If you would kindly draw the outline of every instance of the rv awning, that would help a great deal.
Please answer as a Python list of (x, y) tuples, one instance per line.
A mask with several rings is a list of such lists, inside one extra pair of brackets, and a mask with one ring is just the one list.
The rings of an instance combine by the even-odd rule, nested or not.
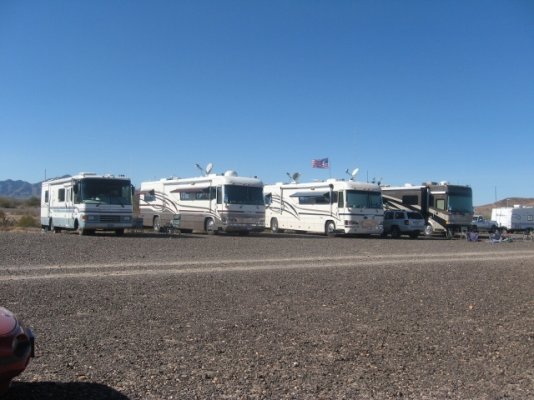
[(307, 191), (305, 192), (297, 192), (293, 194), (290, 195), (290, 197), (317, 197), (324, 196), (330, 193), (329, 191)]

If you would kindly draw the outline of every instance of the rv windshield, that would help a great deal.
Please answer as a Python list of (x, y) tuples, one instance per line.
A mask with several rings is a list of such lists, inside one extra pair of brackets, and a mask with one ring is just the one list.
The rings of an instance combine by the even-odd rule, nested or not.
[(380, 209), (383, 207), (382, 202), (381, 193), (377, 192), (362, 191), (352, 190), (346, 190), (346, 207), (353, 208), (369, 208)]
[(78, 182), (77, 194), (75, 194), (75, 203), (98, 204), (127, 205), (132, 205), (132, 196), (131, 185), (128, 180), (120, 179), (85, 179)]
[(473, 213), (472, 196), (467, 195), (450, 194), (448, 197), (448, 209), (450, 212)]
[(224, 190), (224, 203), (235, 204), (258, 205), (264, 205), (263, 193), (263, 189), (260, 187), (255, 187), (235, 185), (225, 185)]

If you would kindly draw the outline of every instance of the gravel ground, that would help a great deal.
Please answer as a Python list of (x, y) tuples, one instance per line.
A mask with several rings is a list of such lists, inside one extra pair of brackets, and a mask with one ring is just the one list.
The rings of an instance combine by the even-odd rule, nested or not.
[(37, 334), (37, 355), (14, 384), (4, 399), (371, 399), (534, 399), (534, 242), (497, 243), (434, 239), (327, 238), (310, 235), (264, 235), (245, 237), (227, 236), (132, 234), (121, 237), (105, 234), (90, 236), (28, 232), (0, 232), (0, 304), (18, 314)]

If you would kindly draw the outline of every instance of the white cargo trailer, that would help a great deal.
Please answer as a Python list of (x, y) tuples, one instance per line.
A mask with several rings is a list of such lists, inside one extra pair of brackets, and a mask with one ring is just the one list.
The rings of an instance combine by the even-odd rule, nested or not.
[(502, 230), (504, 229), (511, 232), (516, 231), (529, 231), (534, 230), (534, 207), (524, 207), (516, 204), (514, 207), (509, 207), (493, 208), (492, 211), (491, 219), (497, 222), (498, 228)]
[(43, 229), (58, 232), (63, 229), (78, 231), (80, 235), (93, 233), (97, 230), (108, 230), (115, 231), (117, 235), (122, 235), (125, 228), (131, 228), (133, 219), (133, 208), (132, 204), (133, 190), (130, 179), (124, 176), (100, 175), (93, 173), (81, 173), (74, 176), (48, 180), (42, 183), (41, 204), (41, 225)]

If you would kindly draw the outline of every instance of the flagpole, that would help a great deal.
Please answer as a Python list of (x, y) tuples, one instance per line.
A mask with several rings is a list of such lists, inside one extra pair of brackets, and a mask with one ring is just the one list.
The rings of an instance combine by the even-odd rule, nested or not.
[(328, 157), (328, 161), (329, 177), (332, 178), (331, 168), (331, 164), (330, 157)]

